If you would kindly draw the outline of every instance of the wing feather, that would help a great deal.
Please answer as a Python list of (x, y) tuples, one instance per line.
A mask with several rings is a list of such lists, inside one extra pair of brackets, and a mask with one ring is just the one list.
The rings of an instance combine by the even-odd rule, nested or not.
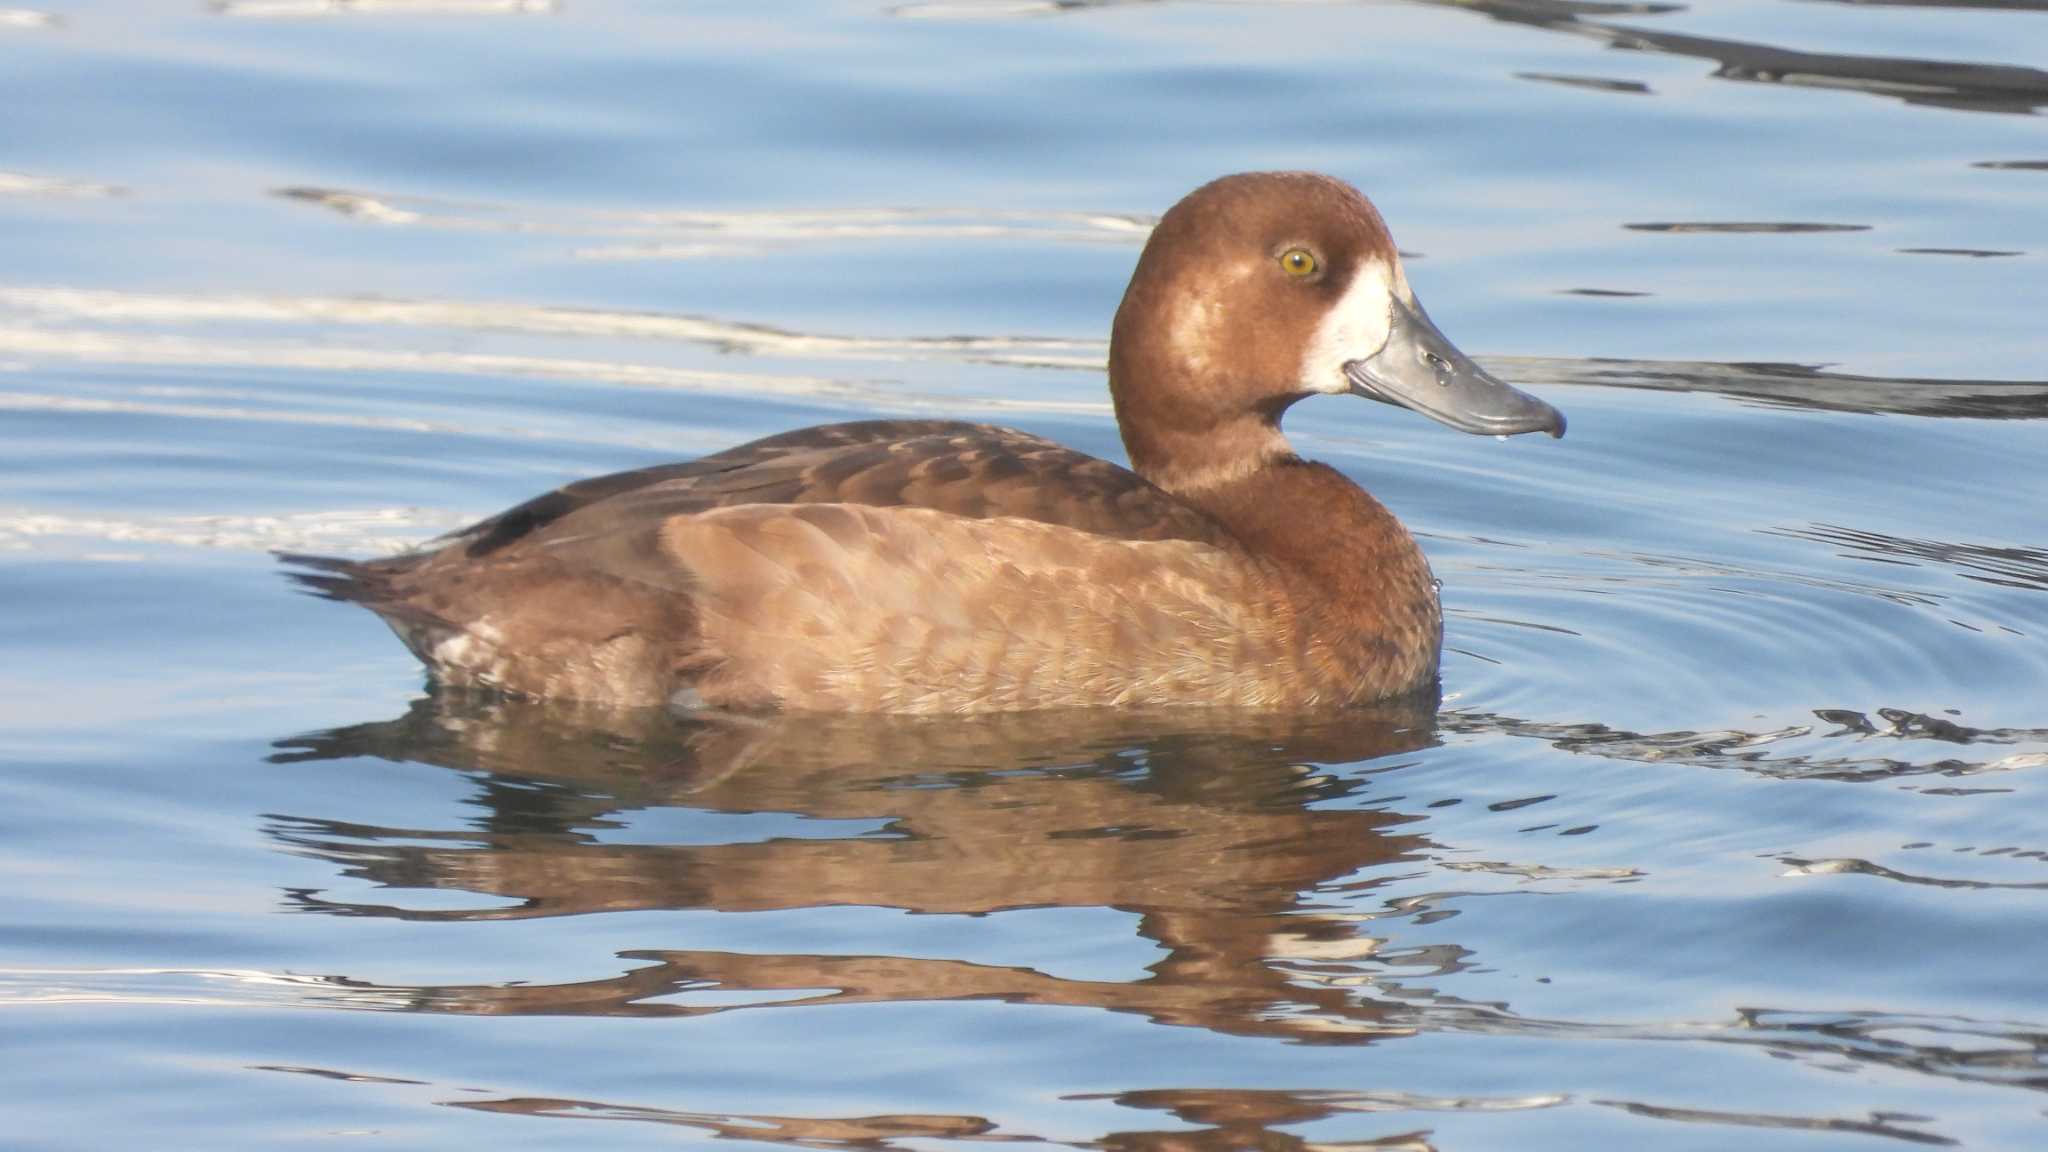
[(1258, 704), (1271, 691), (1265, 676), (1235, 680), (1213, 647), (1237, 647), (1255, 669), (1294, 664), (1295, 654), (1258, 573), (1218, 523), (1127, 470), (1028, 433), (944, 420), (827, 425), (772, 437), (694, 461), (578, 481), (453, 534), (430, 550), (364, 563), (299, 560), (314, 591), (376, 610), (440, 677), (532, 694), (657, 704), (682, 688), (715, 705), (912, 710), (1001, 710), (1064, 703), (1169, 701), (1189, 697)]
[(971, 518), (1016, 517), (1126, 540), (1185, 539), (1219, 543), (1223, 533), (1213, 520), (1125, 469), (1033, 435), (994, 426), (946, 421), (871, 421), (808, 428), (767, 438), (704, 458), (578, 481), (450, 535), (444, 543), (460, 545), (464, 557), (478, 559), (511, 547), (657, 530), (666, 519), (744, 504), (851, 504), (878, 507), (919, 507)]

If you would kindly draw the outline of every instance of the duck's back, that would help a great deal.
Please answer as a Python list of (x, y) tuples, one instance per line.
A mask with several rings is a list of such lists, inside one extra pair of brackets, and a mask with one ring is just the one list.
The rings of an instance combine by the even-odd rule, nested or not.
[(695, 461), (579, 481), (452, 534), (431, 550), (369, 563), (319, 562), (309, 584), (377, 611), (442, 680), (635, 706), (680, 702), (713, 706), (913, 711), (984, 711), (1085, 704), (1204, 702), (1273, 705), (1276, 687), (1308, 658), (1266, 571), (1212, 518), (1125, 469), (1016, 430), (954, 422), (896, 421), (823, 426), (771, 437)]
[(1224, 533), (1212, 519), (1126, 469), (1031, 434), (998, 426), (934, 420), (856, 422), (810, 427), (758, 440), (697, 460), (608, 475), (572, 483), (449, 536), (445, 543), (463, 545), (465, 558), (477, 559), (515, 545), (530, 547), (578, 535), (626, 532), (679, 516), (739, 505), (849, 504), (873, 507), (915, 507), (976, 519), (1003, 517), (1031, 520), (1117, 539), (1222, 541)]

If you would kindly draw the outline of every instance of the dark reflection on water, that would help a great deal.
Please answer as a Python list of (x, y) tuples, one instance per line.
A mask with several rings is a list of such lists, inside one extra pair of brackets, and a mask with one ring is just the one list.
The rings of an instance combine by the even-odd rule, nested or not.
[(1660, 1119), (1698, 1123), (1702, 1122), (1747, 1127), (1847, 1133), (1884, 1137), (1913, 1143), (1937, 1146), (1956, 1146), (1960, 1141), (1903, 1127), (1904, 1123), (1925, 1122), (1925, 1117), (1877, 1114), (1866, 1120), (1761, 1115), (1692, 1108), (1679, 1108), (1624, 1101), (1597, 1101), (1635, 1114)]
[(1682, 34), (1588, 18), (1611, 15), (1655, 14), (1683, 10), (1683, 5), (1593, 5), (1554, 0), (1422, 0), (1445, 7), (1482, 13), (1496, 20), (1574, 34), (1605, 41), (1616, 49), (1683, 55), (1716, 62), (1715, 77), (1731, 80), (1841, 89), (1956, 110), (2027, 114), (2048, 103), (2048, 71), (2021, 66), (1801, 51), (1735, 40)]
[[(1481, 712), (1451, 712), (1440, 718), (1445, 732), (1507, 735), (1544, 740), (1559, 750), (1621, 760), (1712, 769), (1736, 769), (1771, 778), (1872, 782), (1924, 776), (1958, 777), (2048, 768), (2048, 755), (2036, 753), (2003, 754), (1997, 746), (2048, 741), (2048, 729), (1977, 729), (1905, 709), (1879, 709), (1882, 727), (1855, 709), (1817, 708), (1812, 715), (1834, 730), (1820, 733), (1810, 724), (1758, 731), (1734, 729), (1636, 732), (1597, 722), (1564, 723), (1535, 721)], [(1872, 753), (1864, 737), (1883, 737), (1906, 741), (1929, 739), (1952, 745), (1991, 745), (1976, 756), (1945, 755), (1933, 760)], [(1831, 738), (1855, 740), (1847, 746), (1823, 743)], [(1824, 741), (1817, 748), (1810, 736)]]
[(1640, 82), (1566, 74), (1519, 72), (1514, 74), (1519, 79), (1621, 94), (1651, 94), (1653, 90), (1647, 85)]
[(1712, 234), (1795, 234), (1869, 231), (1869, 225), (1813, 222), (1732, 221), (1728, 222), (1649, 222), (1624, 224), (1625, 228), (1636, 231), (1681, 234), (1699, 233)]
[(1957, 256), (1976, 259), (2020, 256), (2026, 254), (2017, 250), (2002, 250), (1946, 247), (1913, 247), (1897, 249), (1902, 254)]
[[(1893, 868), (1858, 858), (1810, 859), (1792, 856), (1785, 856), (1778, 859), (1796, 874), (1807, 875), (1836, 874), (1855, 874), (1907, 884), (1958, 890), (2002, 890), (2007, 891), (2048, 890), (2048, 882), (1998, 882), (1926, 875)], [(2035, 850), (2026, 854), (2037, 857), (2044, 854)]]
[(1663, 391), (1715, 393), (1777, 407), (1853, 413), (2024, 420), (2048, 418), (2048, 381), (1974, 380), (1870, 376), (1831, 372), (1814, 365), (1775, 363), (1722, 363), (1621, 360), (1554, 360), (1535, 358), (1500, 358), (1492, 362), (1519, 382), (1589, 385)]
[(1807, 2), (1823, 2), (1865, 7), (1886, 7), (2009, 11), (2048, 11), (2048, 0), (1807, 0)]
[[(1038, 1144), (1132, 1152), (1224, 1152), (1254, 1148), (1282, 1152), (1307, 1152), (1338, 1148), (1435, 1149), (1423, 1130), (1337, 1144), (1314, 1142), (1282, 1129), (1351, 1113), (1475, 1110), (1501, 1111), (1549, 1108), (1565, 1102), (1561, 1095), (1514, 1098), (1431, 1098), (1402, 1093), (1206, 1088), (1067, 1095), (1070, 1101), (1106, 1100), (1129, 1109), (1168, 1113), (1182, 1125), (1168, 1130), (1120, 1130), (1092, 1140), (1075, 1140), (1000, 1129), (994, 1121), (977, 1115), (897, 1114), (850, 1116), (800, 1116), (703, 1112), (552, 1097), (518, 1096), (445, 1100), (449, 1106), (481, 1112), (561, 1119), (608, 1120), (680, 1126), (727, 1138), (822, 1149), (915, 1149), (919, 1140)], [(414, 1084), (418, 1082), (357, 1075), (325, 1069), (264, 1066), (261, 1070), (299, 1073), (357, 1083)]]

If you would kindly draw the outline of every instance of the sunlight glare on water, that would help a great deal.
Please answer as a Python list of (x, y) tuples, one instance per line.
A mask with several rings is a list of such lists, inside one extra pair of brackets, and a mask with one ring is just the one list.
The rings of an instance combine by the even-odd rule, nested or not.
[[(29, 0), (0, 16), (0, 811), (0, 1034), (9, 1147), (631, 1147), (707, 1141), (907, 1151), (994, 1141), (1093, 1148), (2037, 1148), (2048, 1120), (2048, 382), (2040, 303), (2048, 298), (2048, 12), (2036, 3), (1657, 2), (660, 4), (622, 0), (229, 0), (211, 5)], [(575, 478), (691, 456), (806, 424), (889, 415), (993, 420), (1123, 460), (1103, 381), (1109, 320), (1153, 220), (1183, 193), (1225, 171), (1322, 169), (1373, 196), (1434, 319), (1490, 370), (1565, 410), (1571, 435), (1494, 444), (1355, 397), (1305, 400), (1286, 424), (1296, 448), (1357, 478), (1416, 532), (1447, 616), (1442, 703), (1300, 718), (1132, 711), (958, 719), (630, 716), (424, 690), (416, 663), (368, 613), (295, 594), (270, 553), (388, 554)]]

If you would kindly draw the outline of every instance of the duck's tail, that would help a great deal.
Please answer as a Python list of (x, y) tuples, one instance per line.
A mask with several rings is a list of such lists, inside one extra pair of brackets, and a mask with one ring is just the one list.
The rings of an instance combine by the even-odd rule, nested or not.
[(270, 556), (285, 567), (285, 578), (311, 594), (327, 601), (351, 601), (358, 604), (366, 600), (365, 591), (369, 585), (369, 567), (358, 560), (343, 560), (337, 556), (310, 556), (302, 551), (271, 551)]
[(324, 599), (361, 605), (392, 622), (407, 620), (417, 623), (444, 623), (417, 608), (395, 584), (396, 578), (409, 571), (417, 562), (418, 556), (406, 555), (366, 561), (278, 551), (271, 553), (287, 570), (284, 574), (302, 590)]
[(433, 648), (439, 643), (458, 633), (459, 628), (421, 605), (396, 584), (423, 557), (411, 554), (365, 561), (277, 551), (272, 555), (287, 568), (286, 576), (307, 593), (324, 599), (361, 605), (379, 616), (415, 655), (434, 669)]
[(389, 568), (380, 569), (377, 563), (308, 554), (273, 551), (272, 556), (287, 568), (285, 575), (303, 590), (325, 599), (375, 606), (381, 598), (380, 593), (389, 593)]

